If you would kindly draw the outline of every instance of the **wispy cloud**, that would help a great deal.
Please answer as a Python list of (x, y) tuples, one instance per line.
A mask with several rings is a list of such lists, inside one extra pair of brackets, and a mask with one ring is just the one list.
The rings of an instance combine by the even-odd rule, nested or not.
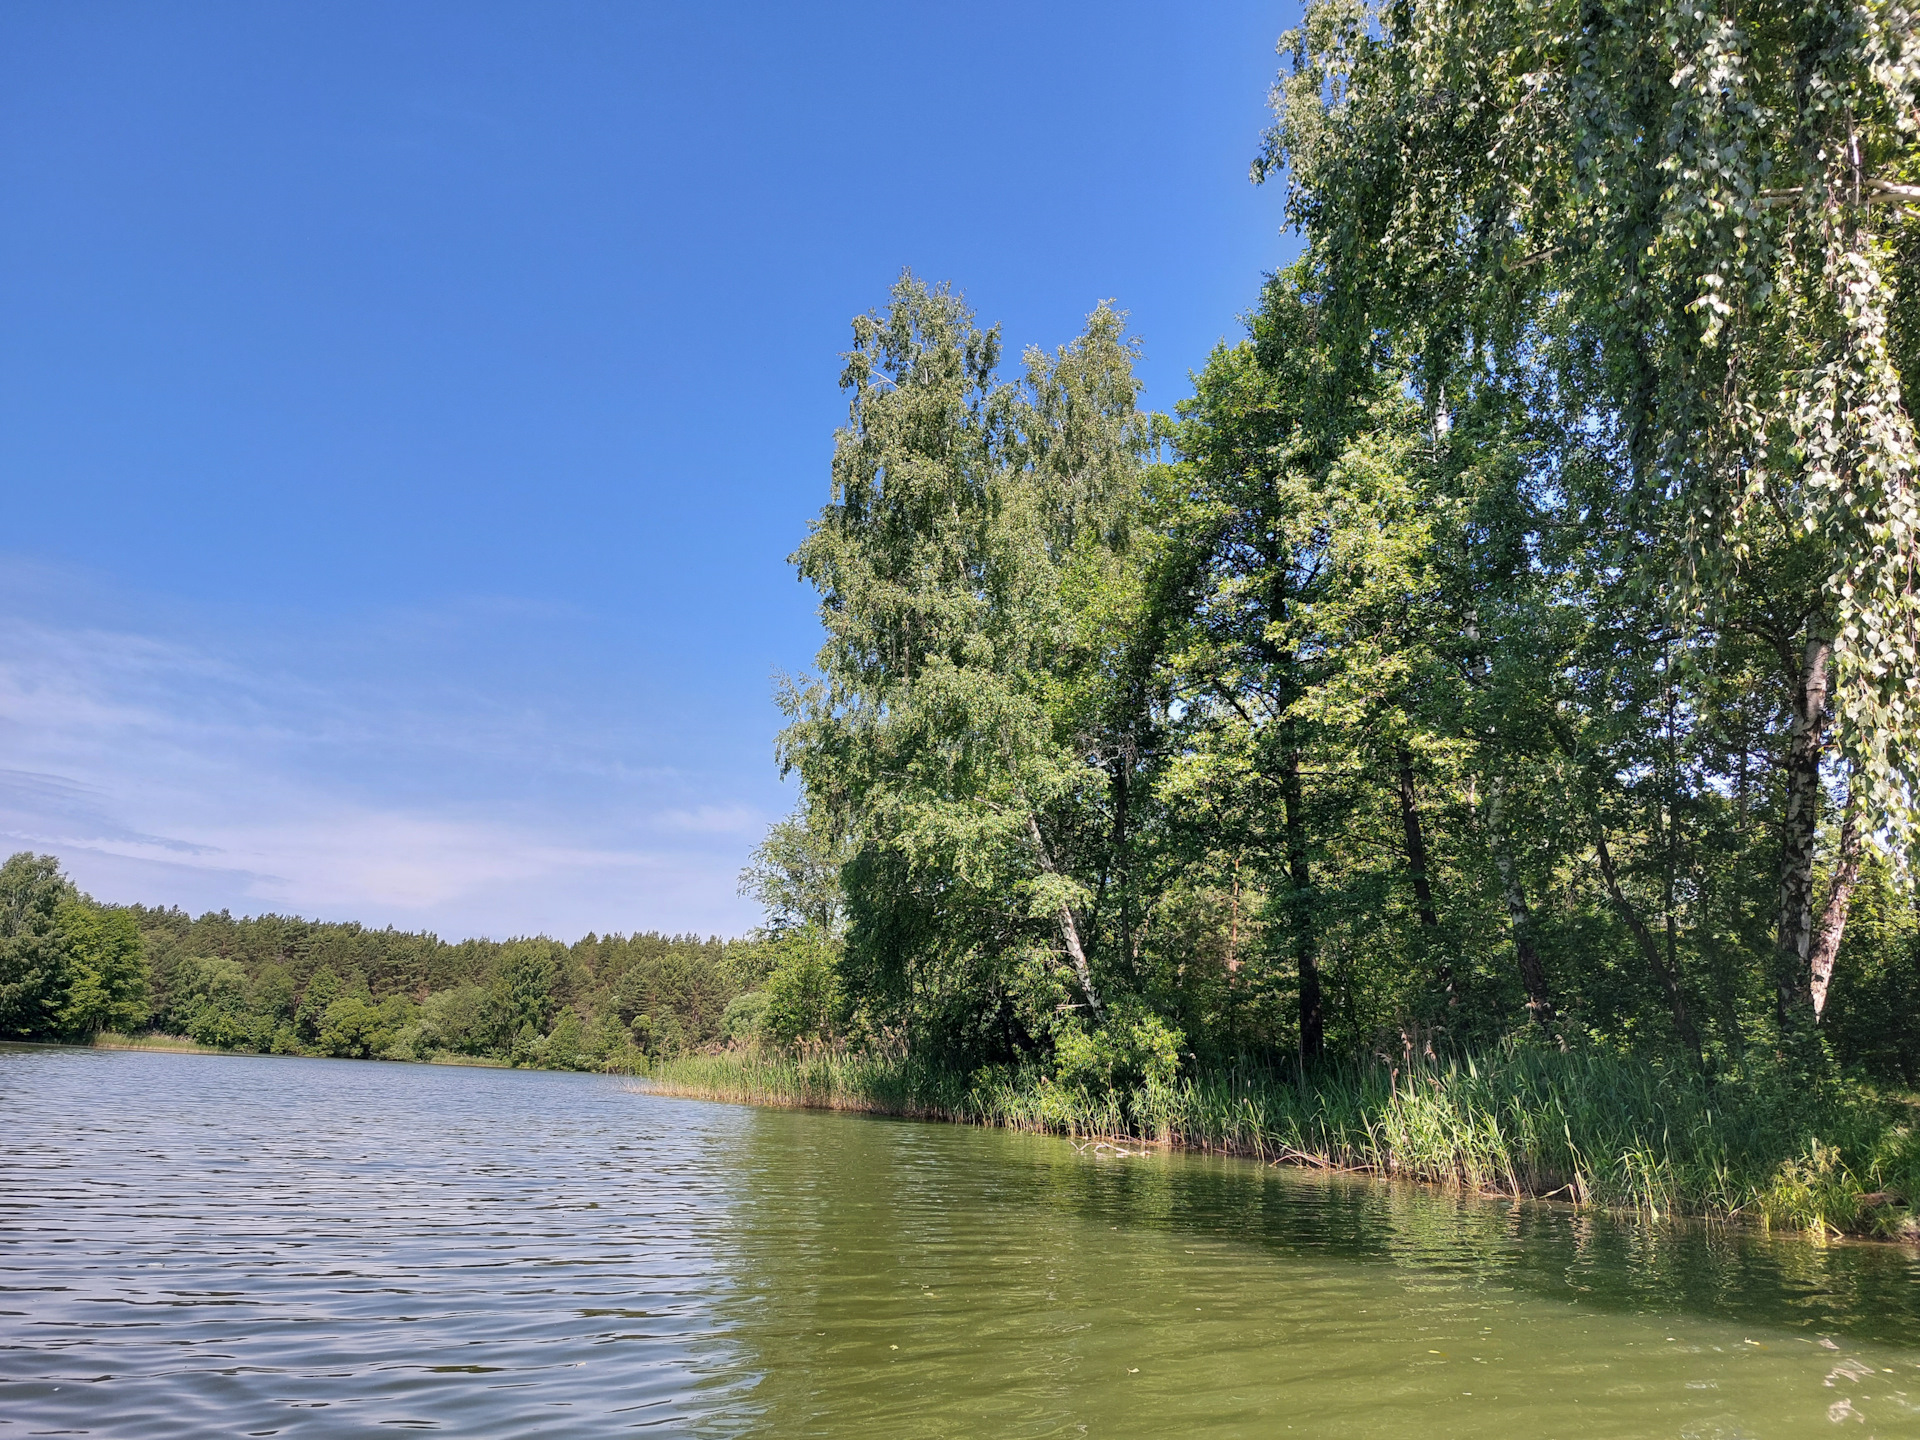
[(657, 822), (661, 829), (675, 832), (723, 836), (757, 836), (766, 828), (767, 818), (764, 813), (743, 805), (703, 805), (688, 809), (673, 809), (662, 812)]
[[(228, 650), (182, 635), (0, 615), (0, 744), (12, 768), (0, 771), (0, 833), (8, 847), (53, 851), (82, 884), (107, 899), (250, 911), (273, 910), (435, 929), (449, 935), (639, 929), (739, 931), (755, 918), (734, 892), (735, 873), (779, 802), (766, 768), (680, 755), (660, 728), (633, 720), (630, 705), (587, 705), (575, 691), (502, 695), (449, 660), (395, 659), (396, 647), (499, 621), (498, 606), (387, 619), (367, 636), (274, 632), (271, 644)], [(521, 612), (515, 622), (539, 631), (569, 618)]]

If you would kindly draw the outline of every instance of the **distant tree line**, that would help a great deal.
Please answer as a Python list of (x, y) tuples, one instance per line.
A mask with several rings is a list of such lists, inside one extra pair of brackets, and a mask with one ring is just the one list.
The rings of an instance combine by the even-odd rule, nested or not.
[(548, 1068), (627, 1071), (658, 1057), (754, 1034), (767, 1006), (764, 986), (785, 952), (780, 943), (661, 934), (591, 935), (570, 946), (547, 938), (445, 942), (430, 934), (268, 915), (248, 917), (94, 903), (61, 874), (55, 857), (20, 853), (0, 867), (0, 1038), (85, 1042), (104, 1031), (164, 1033), (215, 1047), (264, 1053), (414, 1060), (461, 1057)]

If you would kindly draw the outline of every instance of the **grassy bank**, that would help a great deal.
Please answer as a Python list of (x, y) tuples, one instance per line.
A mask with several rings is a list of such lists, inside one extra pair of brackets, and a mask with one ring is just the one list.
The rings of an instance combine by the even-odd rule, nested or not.
[[(92, 1048), (101, 1049), (232, 1056), (236, 1055), (255, 1056), (274, 1053), (235, 1048), (202, 1045), (188, 1037), (146, 1032), (134, 1035), (103, 1031), (90, 1042)], [(511, 1062), (487, 1056), (475, 1056), (446, 1051), (436, 1051), (422, 1056), (410, 1057), (408, 1062), (471, 1068), (513, 1068)], [(303, 1058), (343, 1058), (339, 1057), (309, 1055)], [(389, 1059), (394, 1057), (379, 1056), (372, 1058)]]
[(200, 1044), (188, 1037), (153, 1033), (130, 1035), (103, 1031), (91, 1040), (92, 1048), (119, 1050), (159, 1051), (171, 1053), (210, 1054), (225, 1054), (234, 1052)]
[(832, 1054), (794, 1058), (745, 1049), (659, 1063), (643, 1079), (650, 1090), (701, 1098), (942, 1118), (1075, 1136), (1126, 1139), (1400, 1177), (1492, 1194), (1561, 1198), (1653, 1216), (1696, 1215), (1818, 1233), (1920, 1238), (1910, 1201), (1920, 1195), (1920, 1114), (1909, 1101), (1836, 1081), (1810, 1086), (1767, 1077), (1713, 1083), (1644, 1060), (1513, 1048), (1454, 1063), (1417, 1062), (1397, 1070), (1378, 1063), (1329, 1069), (1304, 1086), (1263, 1070), (1201, 1077), (1124, 1093), (1096, 1093), (1051, 1082), (982, 1075), (972, 1081), (873, 1056)]
[(643, 1088), (684, 1097), (781, 1107), (831, 1109), (931, 1119), (973, 1121), (985, 1118), (975, 1102), (975, 1089), (961, 1077), (863, 1053), (827, 1053), (798, 1057), (751, 1048), (738, 1048), (716, 1053), (696, 1053), (653, 1063), (639, 1076)]

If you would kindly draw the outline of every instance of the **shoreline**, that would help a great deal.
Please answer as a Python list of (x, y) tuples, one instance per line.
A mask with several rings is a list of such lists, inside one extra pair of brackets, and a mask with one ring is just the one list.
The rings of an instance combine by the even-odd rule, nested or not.
[[(1573, 1110), (1548, 1089), (1484, 1084), (1500, 1063), (1427, 1068), (1367, 1090), (1364, 1075), (1330, 1075), (1313, 1088), (1237, 1079), (1227, 1086), (1202, 1078), (1122, 1097), (1065, 1091), (1048, 1083), (968, 1085), (954, 1077), (913, 1076), (885, 1062), (821, 1056), (797, 1061), (737, 1050), (663, 1062), (629, 1081), (641, 1093), (788, 1109), (815, 1109), (1021, 1130), (1101, 1145), (1204, 1154), (1417, 1185), (1476, 1198), (1566, 1204), (1659, 1221), (1699, 1221), (1758, 1234), (1798, 1234), (1818, 1244), (1842, 1239), (1920, 1245), (1920, 1220), (1908, 1205), (1914, 1190), (1913, 1100), (1877, 1096), (1787, 1125), (1765, 1112), (1772, 1097), (1757, 1086), (1723, 1086), (1714, 1099), (1743, 1101), (1759, 1115), (1704, 1115), (1704, 1129), (1737, 1133), (1673, 1136), (1674, 1114)], [(1560, 1070), (1585, 1079), (1570, 1061), (1533, 1057), (1519, 1066), (1525, 1080)], [(1819, 1130), (1851, 1122), (1850, 1148), (1820, 1138)], [(1478, 1133), (1441, 1135), (1436, 1116), (1464, 1121)], [(1488, 1105), (1484, 1094), (1460, 1096), (1475, 1083), (1503, 1103)], [(1905, 1162), (1891, 1185), (1884, 1156)], [(1592, 1141), (1612, 1141), (1611, 1155)]]
[[(131, 1036), (105, 1032), (86, 1042), (50, 1041), (10, 1041), (5, 1043), (36, 1048), (94, 1050), (276, 1059), (337, 1060), (462, 1068), (510, 1069), (516, 1068), (547, 1069), (552, 1067), (515, 1067), (508, 1062), (484, 1056), (474, 1056), (445, 1052), (423, 1059), (384, 1056), (348, 1056), (270, 1051), (208, 1046), (184, 1036), (145, 1034)], [(555, 1073), (580, 1073), (556, 1070)]]
[[(813, 1109), (1058, 1135), (1083, 1148), (1179, 1151), (1422, 1186), (1481, 1199), (1565, 1204), (1658, 1221), (1695, 1220), (1754, 1233), (1799, 1233), (1817, 1244), (1844, 1239), (1920, 1245), (1920, 1220), (1910, 1203), (1920, 1185), (1920, 1104), (1912, 1097), (1841, 1088), (1820, 1103), (1749, 1079), (1703, 1088), (1695, 1078), (1619, 1058), (1513, 1053), (1398, 1071), (1366, 1066), (1327, 1072), (1307, 1087), (1264, 1073), (1197, 1076), (1173, 1085), (1095, 1094), (1031, 1077), (982, 1073), (968, 1080), (869, 1055), (819, 1054), (797, 1057), (744, 1048), (683, 1055), (619, 1077), (636, 1093), (783, 1109)], [(108, 1034), (85, 1046), (23, 1042), (28, 1047), (210, 1055), (263, 1054), (206, 1046), (182, 1036)], [(515, 1068), (488, 1057), (451, 1055), (392, 1062), (492, 1069)], [(1781, 1093), (1802, 1102), (1798, 1112), (1781, 1111)]]

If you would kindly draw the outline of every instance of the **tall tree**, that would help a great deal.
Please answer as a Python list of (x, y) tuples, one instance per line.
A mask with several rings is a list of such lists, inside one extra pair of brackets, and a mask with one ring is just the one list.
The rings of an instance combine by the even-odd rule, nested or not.
[(843, 871), (850, 924), (846, 960), (856, 999), (884, 1005), (962, 1052), (991, 1049), (1010, 1024), (1044, 1032), (1064, 1006), (1098, 1023), (1114, 987), (1132, 986), (1140, 909), (1132, 860), (1141, 816), (1138, 775), (1152, 753), (1146, 671), (1133, 652), (1141, 571), (1129, 555), (1149, 436), (1135, 410), (1134, 356), (1119, 315), (1101, 306), (1080, 338), (1054, 355), (1029, 351), (1021, 383), (1000, 381), (998, 332), (981, 330), (958, 297), (903, 276), (887, 313), (859, 317), (842, 382), (852, 401), (834, 456), (834, 495), (793, 560), (819, 591), (826, 635), (817, 681), (788, 689), (782, 761), (800, 774), (814, 815), (842, 828), (855, 852)]
[(1758, 0), (1705, 9), (1679, 0), (1494, 0), (1319, 0), (1290, 39), (1274, 127), (1255, 174), (1288, 174), (1291, 211), (1333, 286), (1328, 305), (1354, 348), (1389, 333), (1418, 358), (1421, 393), (1437, 408), (1477, 386), (1521, 374), (1616, 441), (1628, 495), (1686, 542), (1673, 589), (1683, 613), (1711, 620), (1738, 601), (1768, 531), (1818, 539), (1819, 603), (1796, 616), (1782, 665), (1791, 697), (1777, 939), (1791, 1010), (1810, 1010), (1814, 931), (1840, 933), (1848, 888), (1836, 887), (1817, 928), (1812, 903), (1821, 773), (1840, 757), (1856, 839), (1872, 832), (1905, 855), (1920, 769), (1920, 606), (1916, 444), (1899, 366), (1913, 354), (1911, 280), (1898, 270), (1920, 196), (1920, 40), (1904, 0), (1830, 6)]
[(59, 1030), (59, 1017), (66, 998), (66, 936), (60, 923), (61, 907), (75, 897), (75, 890), (60, 872), (54, 856), (20, 852), (0, 866), (0, 1033), (21, 1038), (49, 1036)]

